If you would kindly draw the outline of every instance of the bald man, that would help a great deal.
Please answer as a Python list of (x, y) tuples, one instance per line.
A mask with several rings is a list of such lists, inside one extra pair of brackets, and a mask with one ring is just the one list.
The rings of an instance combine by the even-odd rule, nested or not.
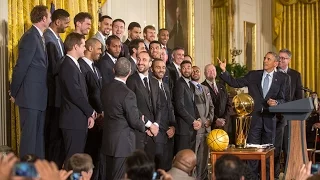
[(185, 150), (182, 150), (177, 153), (175, 158), (173, 162), (173, 167), (167, 172), (176, 180), (195, 180), (195, 178), (191, 176), (196, 164), (196, 156), (194, 152), (192, 150), (188, 149), (183, 149)]

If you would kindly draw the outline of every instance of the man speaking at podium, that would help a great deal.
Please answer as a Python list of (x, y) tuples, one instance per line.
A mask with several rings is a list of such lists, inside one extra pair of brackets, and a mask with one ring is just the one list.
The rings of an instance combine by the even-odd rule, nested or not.
[[(252, 119), (247, 141), (248, 143), (255, 144), (266, 144), (270, 143), (274, 144), (275, 140), (276, 124), (275, 114), (268, 111), (268, 107), (287, 102), (290, 98), (289, 80), (287, 75), (283, 73), (274, 71), (278, 65), (279, 61), (279, 57), (276, 53), (272, 52), (268, 52), (264, 57), (263, 66), (263, 70), (256, 70), (250, 71), (243, 77), (235, 79), (226, 71), (226, 61), (223, 62), (218, 58), (221, 70), (222, 68), (222, 72), (220, 78), (232, 87), (237, 88), (248, 87), (249, 95), (253, 98), (254, 102), (254, 109), (252, 113)], [(257, 172), (254, 174), (258, 174), (258, 162), (253, 160), (250, 164), (253, 171)]]

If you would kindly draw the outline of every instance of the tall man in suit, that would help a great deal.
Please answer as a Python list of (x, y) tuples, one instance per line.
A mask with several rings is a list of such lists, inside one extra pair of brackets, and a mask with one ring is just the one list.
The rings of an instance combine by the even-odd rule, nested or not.
[(102, 77), (102, 83), (103, 85), (108, 83), (112, 81), (113, 80), (115, 76), (114, 75), (113, 68), (120, 54), (121, 50), (121, 43), (119, 37), (115, 35), (110, 35), (112, 36), (109, 36), (106, 42), (106, 54), (97, 62), (97, 66), (99, 69), (101, 73)]
[(125, 44), (129, 47), (130, 42), (135, 39), (140, 39), (141, 31), (141, 27), (139, 23), (135, 22), (131, 22), (128, 27), (128, 37), (126, 41), (123, 43)]
[(181, 64), (181, 72), (182, 76), (177, 80), (173, 90), (173, 100), (175, 112), (175, 116), (177, 124), (175, 139), (175, 144), (176, 152), (185, 149), (190, 149), (195, 151), (197, 130), (201, 128), (202, 124), (195, 102), (195, 87), (191, 80), (192, 66), (191, 62), (187, 61), (183, 61)]
[(199, 83), (200, 77), (200, 68), (196, 66), (193, 66), (192, 69), (193, 70), (191, 76), (192, 82), (195, 86), (195, 103), (199, 113), (201, 121), (203, 125), (201, 127), (197, 132), (196, 139), (196, 144), (195, 153), (197, 157), (197, 159), (196, 177), (201, 180), (208, 179), (208, 167), (207, 169), (208, 161), (209, 149), (207, 144), (206, 141), (207, 135), (211, 130), (211, 124), (213, 120), (214, 114), (214, 108), (211, 97), (209, 88), (206, 86)]
[(144, 115), (146, 119), (150, 121), (147, 133), (136, 132), (136, 143), (137, 149), (141, 149), (145, 151), (152, 160), (154, 160), (155, 154), (156, 141), (155, 136), (157, 136), (159, 130), (159, 126), (161, 119), (161, 110), (160, 91), (159, 84), (157, 80), (150, 76), (149, 71), (149, 67), (150, 69), (152, 63), (151, 59), (149, 55), (146, 51), (141, 51), (138, 55), (137, 71), (129, 77), (127, 81), (127, 85), (135, 94), (137, 98), (137, 103), (139, 111)]
[[(226, 62), (222, 62), (219, 60), (220, 67), (222, 70), (220, 77), (223, 80), (229, 85), (236, 88), (240, 88), (246, 86), (248, 87), (249, 95), (253, 98), (254, 102), (254, 108), (252, 114), (252, 119), (247, 142), (254, 144), (267, 144), (269, 143), (274, 144), (275, 140), (276, 130), (276, 123), (275, 114), (268, 111), (268, 107), (277, 106), (275, 105), (280, 104), (290, 101), (290, 96), (289, 81), (287, 76), (280, 72), (276, 72), (275, 69), (278, 65), (279, 61), (279, 57), (276, 53), (272, 52), (268, 52), (264, 58), (264, 65), (263, 70), (249, 71), (244, 77), (235, 79), (226, 71)], [(258, 162), (251, 162), (250, 165), (252, 169), (258, 174)]]
[(30, 15), (33, 26), (21, 37), (19, 44), (19, 53), (16, 66), (15, 65), (12, 77), (10, 96), (11, 95), (10, 101), (15, 102), (19, 108), (21, 129), (20, 155), (21, 157), (27, 154), (34, 154), (41, 158), (44, 158), (44, 134), (45, 112), (47, 105), (47, 96), (48, 92), (47, 87), (47, 80), (48, 62), (45, 41), (43, 35), (44, 30), (49, 27), (51, 20), (51, 14), (46, 6), (39, 5), (33, 8)]
[(168, 47), (167, 46), (168, 41), (170, 37), (169, 38), (169, 33), (168, 29), (162, 28), (163, 29), (159, 29), (158, 36), (158, 41), (161, 43), (162, 49), (165, 49), (165, 51), (168, 57), (167, 65), (171, 63), (172, 63), (172, 49), (171, 49)]
[(74, 32), (77, 33), (84, 35), (88, 35), (90, 31), (91, 27), (91, 23), (92, 17), (89, 13), (85, 12), (79, 12), (74, 18), (74, 24), (75, 28)]
[(171, 94), (169, 88), (167, 84), (163, 82), (163, 79), (166, 71), (166, 67), (165, 62), (161, 59), (155, 58), (152, 63), (152, 69), (153, 75), (158, 81), (159, 86), (161, 91), (160, 90), (161, 112), (161, 120), (159, 126), (159, 132), (156, 138), (156, 155), (155, 160), (156, 168), (167, 170), (171, 169), (171, 166), (173, 158), (173, 137), (175, 133), (175, 127), (176, 125), (175, 120), (174, 111), (171, 99)]
[(91, 38), (86, 41), (85, 44), (86, 49), (84, 53), (84, 57), (83, 57), (78, 60), (82, 74), (85, 76), (85, 80), (86, 82), (88, 99), (89, 103), (98, 114), (95, 125), (92, 129), (89, 129), (86, 142), (85, 151), (87, 153), (91, 156), (95, 167), (92, 175), (92, 179), (98, 179), (99, 171), (99, 164), (100, 160), (99, 156), (100, 152), (102, 136), (102, 130), (101, 123), (96, 123), (102, 121), (102, 105), (100, 97), (100, 92), (102, 88), (102, 78), (98, 68), (95, 67), (94, 62), (98, 60), (102, 52), (102, 45), (99, 40), (95, 38)]
[(127, 45), (122, 43), (122, 41), (125, 29), (125, 24), (124, 20), (120, 19), (115, 19), (112, 23), (112, 34), (118, 36), (121, 42), (121, 51), (119, 57), (125, 57), (129, 59), (130, 55), (129, 52), (128, 47)]
[(87, 94), (85, 77), (83, 75), (78, 62), (78, 59), (84, 56), (85, 46), (85, 36), (77, 33), (70, 33), (66, 38), (65, 43), (64, 43), (67, 54), (61, 66), (59, 74), (59, 78), (61, 89), (62, 95), (62, 99), (60, 121), (60, 127), (62, 131), (66, 153), (66, 159), (70, 158), (73, 154), (78, 153), (83, 153), (84, 151), (87, 135), (88, 128), (91, 129), (94, 125), (94, 120), (96, 117), (96, 113), (89, 103)]
[(112, 28), (112, 18), (110, 16), (104, 15), (99, 18), (98, 29), (97, 33), (93, 36), (91, 37), (98, 39), (102, 45), (102, 57), (105, 53), (106, 47), (106, 41), (111, 32)]
[[(292, 56), (292, 52), (287, 49), (283, 49), (279, 51), (279, 55), (280, 61), (278, 66), (278, 70), (289, 75), (290, 79), (290, 100), (295, 100), (302, 99), (303, 97), (301, 78), (301, 77), (300, 73), (295, 70), (288, 67)], [(288, 150), (288, 145), (289, 135), (288, 131), (287, 120), (285, 119), (281, 116), (277, 116), (277, 123), (276, 138), (275, 145), (276, 149), (275, 154), (275, 175), (276, 179), (279, 176), (280, 172), (280, 158), (281, 150), (283, 149), (285, 156), (286, 157)]]
[(147, 25), (143, 30), (143, 34), (145, 46), (147, 51), (149, 51), (149, 46), (150, 42), (154, 41), (156, 37), (156, 31), (155, 27), (151, 25)]
[(137, 56), (140, 52), (145, 51), (147, 50), (145, 50), (144, 41), (141, 39), (135, 39), (131, 41), (129, 45), (129, 49), (130, 55), (131, 55), (129, 60), (131, 63), (131, 74), (135, 73), (137, 69)]
[(64, 56), (65, 55), (63, 42), (59, 35), (60, 33), (64, 33), (69, 26), (70, 19), (69, 16), (70, 16), (68, 12), (62, 9), (58, 9), (53, 12), (51, 17), (52, 21), (49, 28), (44, 32), (44, 38), (45, 38), (48, 57), (48, 72), (47, 76), (48, 92), (48, 102), (46, 114), (45, 135), (46, 155), (46, 159), (53, 161), (61, 168), (64, 160), (62, 149), (63, 149), (62, 134), (59, 128), (59, 122), (61, 99), (61, 92), (58, 77), (58, 72)]

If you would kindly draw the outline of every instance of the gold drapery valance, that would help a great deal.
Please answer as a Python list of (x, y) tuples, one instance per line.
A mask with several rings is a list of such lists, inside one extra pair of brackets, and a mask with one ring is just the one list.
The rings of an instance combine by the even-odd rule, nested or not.
[(295, 4), (299, 2), (307, 4), (310, 4), (318, 2), (320, 0), (279, 0), (279, 2), (283, 5), (287, 6)]

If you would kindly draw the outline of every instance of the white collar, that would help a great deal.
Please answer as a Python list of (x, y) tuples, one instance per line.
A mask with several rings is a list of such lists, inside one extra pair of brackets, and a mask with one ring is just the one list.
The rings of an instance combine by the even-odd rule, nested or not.
[(191, 82), (196, 86), (199, 84), (201, 84), (197, 82), (192, 80)]
[(123, 80), (117, 77), (114, 78), (114, 79), (119, 81), (125, 84), (126, 84), (126, 81)]
[(110, 54), (107, 52), (106, 52), (113, 62), (115, 64), (117, 60), (117, 58), (115, 58)]
[(70, 55), (69, 54), (65, 55), (67, 56), (73, 60), (73, 61), (79, 69), (81, 72), (79, 62), (76, 60), (78, 59), (76, 59)]
[(145, 75), (139, 72), (138, 73), (141, 80), (142, 80), (146, 77), (147, 77), (147, 78), (149, 82), (149, 78), (148, 75), (146, 76)]
[(85, 57), (81, 58), (89, 65), (92, 70), (93, 70), (92, 65), (94, 62), (91, 60)]
[(178, 65), (173, 61), (174, 66), (176, 67), (177, 71), (179, 71), (180, 67), (180, 65)]
[(98, 33), (102, 38), (104, 41), (108, 38), (107, 37), (103, 35), (99, 30)]
[(162, 79), (156, 79), (158, 80), (160, 89), (161, 89), (161, 84), (163, 84), (163, 83)]
[(133, 60), (135, 64), (137, 64), (137, 60), (132, 56), (131, 57)]
[(38, 31), (41, 37), (43, 36), (43, 32), (36, 26), (33, 24), (33, 25)]
[(271, 79), (273, 79), (273, 77), (275, 70), (273, 70), (273, 71), (269, 73), (268, 72), (264, 70), (263, 75), (263, 79), (268, 73), (270, 75)]
[(52, 30), (53, 29), (49, 27), (48, 30), (50, 30), (54, 35), (57, 40), (60, 40), (59, 36)]
[(186, 78), (183, 76), (180, 77), (184, 77), (183, 78), (189, 87), (190, 87), (189, 81), (190, 83), (191, 80), (187, 78)]

